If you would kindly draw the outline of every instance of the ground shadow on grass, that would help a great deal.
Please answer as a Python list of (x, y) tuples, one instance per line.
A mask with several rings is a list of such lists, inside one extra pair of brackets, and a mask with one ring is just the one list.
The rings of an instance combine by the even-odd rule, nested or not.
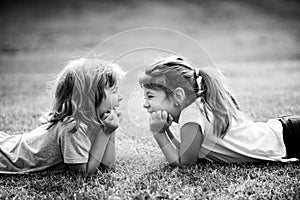
[(137, 199), (182, 199), (224, 199), (241, 198), (245, 199), (252, 198), (256, 199), (259, 198), (276, 198), (284, 199), (289, 198), (296, 199), (300, 198), (300, 186), (299, 184), (300, 178), (299, 174), (300, 170), (300, 162), (289, 163), (269, 162), (255, 163), (235, 164), (213, 163), (203, 160), (199, 160), (197, 164), (181, 168), (166, 166), (154, 171), (145, 174), (135, 183), (137, 192), (139, 191), (135, 197)]

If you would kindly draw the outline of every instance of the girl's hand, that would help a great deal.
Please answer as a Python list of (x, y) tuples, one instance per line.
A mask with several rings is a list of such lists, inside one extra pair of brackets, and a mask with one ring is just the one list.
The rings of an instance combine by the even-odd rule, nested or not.
[(161, 133), (165, 132), (166, 129), (172, 124), (173, 118), (172, 116), (165, 111), (158, 110), (160, 111), (153, 112), (151, 113), (150, 120), (150, 131), (155, 134), (157, 133)]
[(114, 109), (114, 110), (119, 120), (120, 123), (122, 120), (122, 115), (121, 111), (117, 108)]
[(114, 109), (109, 112), (103, 114), (102, 120), (105, 125), (105, 133), (110, 134), (114, 132), (119, 126), (120, 119), (122, 114)]

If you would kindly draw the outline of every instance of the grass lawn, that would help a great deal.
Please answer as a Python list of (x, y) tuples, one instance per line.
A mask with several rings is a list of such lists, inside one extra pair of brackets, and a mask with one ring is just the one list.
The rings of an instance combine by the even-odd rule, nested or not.
[[(290, 164), (276, 163), (244, 164), (219, 164), (204, 162), (182, 169), (168, 167), (155, 142), (151, 137), (140, 137), (138, 128), (132, 130), (132, 134), (128, 134), (123, 128), (117, 134), (117, 144), (118, 160), (115, 172), (102, 173), (89, 177), (82, 175), (76, 176), (68, 172), (47, 172), (33, 175), (5, 176), (0, 176), (0, 197), (4, 199), (44, 199), (49, 198), (60, 199), (92, 199), (106, 198), (117, 199), (145, 199), (149, 198), (158, 199), (178, 198), (199, 199), (250, 199), (296, 199), (300, 197), (300, 167), (299, 162)], [(299, 89), (300, 83), (296, 77), (300, 77), (300, 61), (289, 62), (284, 62), (225, 65), (221, 69), (226, 72), (231, 84), (237, 93), (242, 107), (251, 116), (255, 119), (263, 120), (283, 114), (290, 113), (300, 113), (299, 101), (300, 95)], [(0, 130), (13, 134), (31, 130), (38, 125), (39, 114), (48, 107), (49, 101), (45, 95), (45, 80), (51, 79), (48, 74), (1, 74), (0, 103)], [(121, 126), (126, 127), (126, 119)], [(142, 134), (150, 134), (146, 131)]]
[[(163, 1), (141, 1), (130, 0), (123, 3), (115, 0), (111, 3), (91, 1), (87, 4), (76, 1), (55, 2), (45, 6), (45, 1), (30, 1), (29, 5), (16, 0), (14, 4), (4, 4), (0, 13), (0, 39), (0, 130), (12, 134), (21, 134), (38, 126), (41, 113), (48, 110), (50, 103), (46, 91), (46, 84), (61, 67), (63, 62), (75, 55), (79, 55), (87, 48), (93, 48), (101, 41), (115, 33), (135, 27), (156, 26), (169, 28), (186, 33), (203, 45), (226, 76), (235, 93), (242, 109), (255, 120), (262, 121), (285, 114), (300, 114), (300, 104), (299, 17), (298, 3), (291, 1), (284, 3), (280, 0), (273, 1), (265, 0), (256, 5), (246, 1), (191, 1), (185, 2), (173, 1), (169, 5)], [(300, 199), (300, 162), (290, 163), (221, 164), (202, 161), (187, 168), (170, 168), (147, 128), (147, 117), (141, 106), (142, 97), (136, 91), (127, 88), (137, 85), (136, 79), (128, 79), (121, 91), (125, 97), (134, 97), (124, 100), (121, 108), (125, 116), (116, 137), (117, 155), (116, 172), (99, 173), (93, 176), (77, 175), (64, 171), (46, 172), (19, 176), (0, 175), (0, 199)], [(129, 44), (143, 39), (144, 35), (133, 37), (109, 47), (113, 50), (120, 49)], [(156, 38), (160, 44), (169, 39), (169, 35), (161, 35)], [(175, 41), (175, 48), (189, 48)], [(134, 66), (131, 62), (124, 67)], [(195, 57), (198, 53), (191, 50)], [(133, 54), (133, 60), (139, 57)]]

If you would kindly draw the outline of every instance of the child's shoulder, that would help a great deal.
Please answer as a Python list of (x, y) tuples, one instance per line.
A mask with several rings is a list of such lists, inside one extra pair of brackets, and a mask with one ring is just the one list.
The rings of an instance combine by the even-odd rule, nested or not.
[(183, 121), (183, 119), (187, 120), (185, 119), (190, 118), (199, 117), (201, 114), (200, 109), (201, 109), (197, 103), (196, 102), (192, 102), (191, 104), (184, 108), (181, 112), (179, 120), (182, 119)]
[(74, 117), (67, 117), (62, 121), (60, 121), (57, 125), (59, 128), (65, 132), (75, 133), (76, 132), (79, 130), (86, 130), (86, 125), (83, 123), (76, 120), (75, 119)]
[[(207, 119), (204, 109), (204, 103), (199, 99), (197, 99), (197, 100), (193, 102), (185, 108), (182, 111), (179, 118), (179, 127), (181, 128), (184, 124), (189, 123), (196, 123), (200, 125), (203, 129), (208, 126), (209, 126), (210, 122)], [(206, 109), (207, 115), (207, 116), (212, 118), (213, 117), (211, 112), (209, 111), (211, 110)]]
[(187, 106), (182, 110), (182, 113), (186, 114), (186, 113), (190, 114), (188, 113), (192, 113), (196, 112), (197, 113), (201, 111), (201, 109), (202, 111), (204, 106), (200, 99), (196, 99), (196, 100)]

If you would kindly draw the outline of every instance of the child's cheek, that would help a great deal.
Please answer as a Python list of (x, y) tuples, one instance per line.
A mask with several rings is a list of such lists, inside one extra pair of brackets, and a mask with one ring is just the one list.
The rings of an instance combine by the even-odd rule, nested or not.
[(155, 105), (151, 108), (155, 111), (158, 111), (159, 109), (160, 108), (156, 105)]

